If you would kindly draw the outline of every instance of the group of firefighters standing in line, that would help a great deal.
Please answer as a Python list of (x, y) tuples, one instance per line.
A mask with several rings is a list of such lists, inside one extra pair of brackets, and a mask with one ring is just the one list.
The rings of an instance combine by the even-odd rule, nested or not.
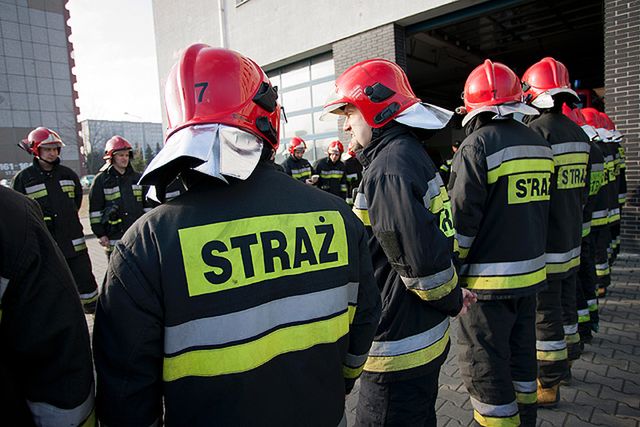
[[(141, 176), (129, 166), (130, 144), (119, 136), (107, 142), (105, 170), (95, 178), (90, 195), (90, 226), (111, 257), (95, 317), (93, 350), (97, 376), (96, 415), (105, 425), (346, 425), (344, 397), (360, 377), (356, 425), (435, 425), (439, 370), (449, 352), (449, 318), (459, 316), (458, 363), (474, 409), (474, 422), (484, 426), (535, 425), (537, 405), (553, 406), (560, 400), (559, 384), (571, 379), (571, 365), (598, 327), (597, 296), (604, 296), (619, 244), (619, 216), (625, 195), (624, 154), (611, 120), (592, 108), (571, 108), (578, 101), (564, 64), (548, 57), (531, 66), (521, 79), (505, 65), (487, 60), (471, 72), (464, 87), (464, 138), (450, 163), (448, 184), (444, 182), (425, 150), (430, 137), (449, 123), (453, 113), (417, 99), (402, 68), (381, 58), (358, 62), (339, 76), (324, 108), (323, 117), (341, 115), (351, 140), (347, 165), (339, 161), (344, 149), (339, 140), (328, 145), (327, 156), (312, 167), (303, 157), (305, 142), (295, 137), (283, 166), (272, 163), (279, 141), (280, 111), (277, 93), (258, 64), (236, 52), (197, 44), (187, 48), (169, 74), (164, 94), (169, 125), (164, 147)], [(93, 425), (96, 420), (90, 339), (77, 295), (91, 313), (98, 295), (78, 217), (81, 189), (76, 174), (58, 163), (62, 140), (53, 130), (37, 128), (22, 145), (35, 157), (33, 165), (16, 176), (14, 188), (37, 201), (38, 205), (1, 188), (0, 197), (9, 215), (0, 225), (0, 338), (2, 342), (0, 407), (23, 425)], [(163, 203), (151, 211), (142, 186), (153, 186), (154, 198)]]

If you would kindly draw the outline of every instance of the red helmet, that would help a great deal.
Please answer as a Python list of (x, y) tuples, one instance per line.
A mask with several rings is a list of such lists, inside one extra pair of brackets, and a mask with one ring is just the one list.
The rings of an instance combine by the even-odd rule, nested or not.
[(54, 131), (45, 127), (38, 127), (30, 132), (26, 140), (22, 140), (23, 148), (38, 158), (39, 154), (39, 147), (57, 147), (59, 149), (65, 145), (59, 135)]
[(331, 94), (324, 107), (325, 114), (333, 112), (347, 104), (352, 104), (361, 112), (366, 122), (373, 128), (380, 128), (396, 117), (403, 111), (421, 101), (415, 95), (403, 70), (395, 63), (382, 59), (372, 59), (357, 63), (350, 67), (339, 76), (335, 84), (335, 92)]
[(302, 138), (298, 137), (293, 137), (290, 143), (289, 144), (288, 150), (290, 154), (294, 153), (295, 149), (301, 146), (306, 150), (306, 144), (304, 140)]
[(599, 114), (603, 123), (603, 127), (608, 130), (612, 131), (615, 130), (615, 126), (613, 122), (607, 114), (603, 112), (599, 112)]
[(540, 95), (547, 92), (551, 95), (558, 93), (569, 93), (577, 97), (575, 93), (571, 88), (568, 71), (564, 64), (550, 57), (547, 57), (529, 67), (522, 77), (522, 81), (527, 89), (525, 92), (525, 96), (532, 100), (536, 99)]
[(340, 154), (344, 153), (344, 147), (342, 143), (340, 141), (336, 140), (336, 141), (331, 142), (328, 147), (328, 152), (332, 150), (336, 149), (338, 150)]
[(251, 133), (265, 140), (275, 149), (279, 143), (280, 117), (280, 106), (277, 101), (277, 88), (273, 87), (263, 70), (253, 61), (237, 52), (228, 49), (214, 48), (204, 44), (194, 44), (187, 48), (170, 71), (165, 88), (165, 103), (169, 126), (167, 133), (167, 139), (178, 130), (193, 125), (217, 123), (236, 127)]
[(463, 96), (466, 112), (468, 113), (480, 107), (500, 105), (502, 104), (522, 101), (522, 86), (517, 76), (510, 68), (503, 64), (487, 59), (480, 65), (473, 70), (468, 77), (465, 84)]
[(581, 111), (585, 119), (586, 123), (594, 128), (603, 128), (604, 124), (601, 116), (599, 111), (594, 108), (589, 107), (581, 109)]
[(583, 117), (579, 109), (571, 109), (566, 103), (562, 105), (562, 110), (563, 114), (569, 118), (575, 123), (580, 126), (583, 126), (585, 123), (584, 117)]
[(116, 135), (108, 140), (105, 146), (105, 154), (103, 158), (104, 160), (108, 160), (112, 158), (114, 153), (120, 151), (128, 150), (132, 150), (132, 146), (127, 140), (120, 136)]

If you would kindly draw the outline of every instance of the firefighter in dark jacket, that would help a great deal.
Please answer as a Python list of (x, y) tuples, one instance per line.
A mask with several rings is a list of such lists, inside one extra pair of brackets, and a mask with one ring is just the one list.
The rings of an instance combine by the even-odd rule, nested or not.
[(414, 94), (402, 69), (394, 63), (379, 58), (358, 63), (347, 69), (336, 81), (336, 86), (325, 105), (324, 114), (345, 115), (344, 129), (361, 148), (356, 154), (365, 169), (353, 210), (368, 228), (370, 235), (369, 243), (377, 282), (383, 301), (382, 317), (361, 379), (356, 425), (436, 425), (435, 405), (438, 389), (438, 375), (449, 349), (449, 317), (464, 312), (473, 299), (473, 293), (466, 291), (464, 300), (452, 259), (454, 229), (451, 216), (449, 198), (443, 183), (425, 149), (407, 124), (433, 130), (443, 128), (452, 116), (450, 112), (422, 103)]
[(508, 425), (536, 426), (537, 376), (535, 323), (536, 313), (536, 294), (546, 284), (545, 255), (551, 179), (554, 167), (552, 150), (541, 136), (512, 118), (511, 114), (538, 115), (537, 110), (523, 103), (523, 94), (519, 77), (504, 64), (486, 61), (470, 73), (464, 88), (464, 129), (467, 135), (453, 159), (449, 189), (455, 226), (461, 285), (477, 293), (478, 301), (460, 321), (458, 361), (463, 379), (471, 398), (476, 423), (483, 426)]
[(596, 227), (593, 226), (594, 214), (603, 185), (604, 175), (604, 157), (600, 149), (594, 141), (598, 134), (592, 127), (587, 124), (579, 108), (572, 109), (565, 104), (562, 108), (564, 114), (584, 130), (590, 140), (590, 156), (589, 195), (583, 211), (582, 239), (580, 265), (577, 275), (576, 286), (576, 304), (578, 320), (578, 332), (580, 336), (580, 344), (582, 348), (592, 340), (592, 331), (598, 332), (599, 319), (596, 289), (595, 244), (594, 236)]
[[(111, 256), (104, 294), (100, 297), (94, 332), (94, 348), (98, 381), (97, 402), (98, 418), (107, 425), (147, 426), (164, 417), (166, 425), (204, 425), (345, 426), (345, 394), (350, 392), (364, 365), (379, 318), (381, 301), (375, 285), (364, 227), (342, 201), (294, 180), (276, 170), (270, 158), (278, 143), (280, 116), (277, 93), (260, 67), (237, 52), (196, 44), (187, 48), (169, 74), (165, 90), (169, 125), (165, 146), (149, 165), (141, 182), (162, 187), (179, 173), (189, 190), (175, 200), (163, 204), (129, 229)], [(196, 83), (202, 85), (201, 100), (192, 89)]]
[(533, 65), (524, 73), (522, 80), (527, 90), (525, 94), (527, 101), (540, 110), (541, 114), (532, 118), (528, 123), (529, 127), (543, 137), (552, 147), (554, 158), (554, 174), (551, 184), (551, 198), (546, 259), (548, 286), (538, 294), (537, 317), (537, 355), (539, 368), (538, 401), (539, 406), (555, 406), (559, 400), (559, 389), (560, 381), (571, 378), (570, 361), (577, 359), (580, 353), (576, 299), (576, 277), (580, 262), (582, 223), (582, 211), (588, 195), (590, 145), (588, 137), (580, 127), (562, 114), (562, 106), (565, 102), (572, 103), (579, 99), (576, 93), (571, 89), (568, 71), (562, 63), (548, 56)]
[(56, 132), (44, 127), (38, 127), (29, 133), (28, 137), (18, 145), (34, 156), (33, 164), (19, 173), (15, 178), (13, 185), (14, 189), (37, 201), (43, 211), (45, 224), (62, 252), (73, 275), (85, 312), (94, 313), (98, 292), (85, 240), (84, 233), (78, 214), (82, 201), (83, 193), (77, 174), (69, 168), (60, 164), (60, 152), (64, 144)]
[(88, 329), (71, 272), (60, 249), (47, 230), (38, 204), (12, 190), (0, 186), (0, 204), (3, 210), (0, 226), (0, 409), (5, 426), (95, 426), (93, 371)]
[(303, 157), (306, 150), (306, 143), (301, 137), (293, 137), (288, 147), (289, 155), (281, 165), (285, 173), (297, 180), (307, 183), (311, 183), (311, 179), (313, 172), (313, 170), (309, 161)]
[(115, 245), (123, 235), (126, 230), (140, 217), (152, 208), (146, 198), (146, 190), (138, 182), (141, 175), (133, 169), (130, 163), (132, 152), (132, 147), (128, 141), (120, 136), (114, 136), (105, 144), (105, 157), (106, 163), (102, 170), (95, 178), (90, 189), (89, 204), (91, 228), (109, 257)]
[(347, 152), (349, 157), (345, 161), (345, 172), (347, 187), (347, 193), (346, 200), (349, 205), (353, 207), (353, 201), (362, 177), (362, 172), (363, 168), (356, 156), (350, 144)]
[(330, 143), (327, 150), (327, 157), (320, 159), (314, 164), (313, 169), (319, 177), (315, 185), (322, 190), (328, 192), (346, 200), (347, 194), (347, 186), (345, 170), (345, 165), (340, 158), (344, 150), (342, 143), (336, 140)]

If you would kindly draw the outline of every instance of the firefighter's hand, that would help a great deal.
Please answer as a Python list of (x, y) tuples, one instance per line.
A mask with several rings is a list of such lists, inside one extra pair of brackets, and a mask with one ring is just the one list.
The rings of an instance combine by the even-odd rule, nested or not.
[(100, 245), (104, 247), (108, 247), (109, 245), (109, 240), (108, 236), (103, 236), (98, 239)]
[(465, 288), (462, 288), (463, 304), (463, 305), (458, 315), (459, 316), (466, 314), (468, 310), (471, 305), (477, 302), (477, 294)]

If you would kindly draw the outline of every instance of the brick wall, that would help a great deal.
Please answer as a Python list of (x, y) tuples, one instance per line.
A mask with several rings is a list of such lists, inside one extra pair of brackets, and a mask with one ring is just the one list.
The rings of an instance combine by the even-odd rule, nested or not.
[[(382, 58), (393, 61), (406, 70), (406, 61), (405, 38), (404, 28), (395, 24), (391, 23), (356, 35), (336, 42), (332, 46), (335, 72), (336, 78), (350, 66), (360, 61), (375, 58)], [(343, 143), (348, 144), (349, 138), (342, 131), (342, 118), (339, 122), (339, 138)]]
[(622, 250), (640, 254), (640, 0), (604, 0), (605, 20), (604, 24), (605, 50), (605, 89), (606, 111), (625, 137), (623, 143), (627, 158), (627, 204), (622, 212)]

